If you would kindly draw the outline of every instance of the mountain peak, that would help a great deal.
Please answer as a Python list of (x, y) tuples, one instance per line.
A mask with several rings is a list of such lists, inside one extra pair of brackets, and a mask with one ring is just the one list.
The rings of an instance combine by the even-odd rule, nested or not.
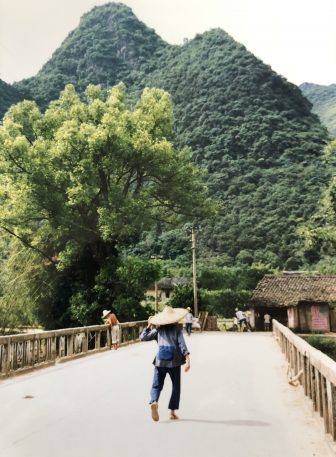
[(79, 26), (91, 26), (98, 22), (100, 26), (102, 20), (113, 21), (117, 22), (119, 20), (125, 18), (133, 18), (137, 21), (140, 22), (133, 12), (133, 10), (128, 6), (124, 4), (120, 3), (112, 3), (110, 2), (103, 5), (93, 7), (90, 11), (82, 15)]
[(58, 98), (60, 92), (68, 82), (74, 85), (78, 91), (83, 91), (88, 84), (100, 84), (105, 87), (110, 87), (121, 81), (127, 83), (134, 73), (139, 72), (158, 51), (168, 45), (159, 37), (153, 29), (149, 28), (135, 16), (131, 8), (121, 3), (108, 3), (101, 6), (97, 6), (82, 16), (79, 26), (71, 32), (36, 76), (16, 84), (17, 88), (28, 86), (35, 99), (41, 106), (45, 107), (45, 94), (50, 93), (49, 100)]

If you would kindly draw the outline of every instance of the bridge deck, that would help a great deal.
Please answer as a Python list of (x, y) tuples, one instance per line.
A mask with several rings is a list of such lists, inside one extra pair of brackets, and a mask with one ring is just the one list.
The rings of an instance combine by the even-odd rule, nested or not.
[(143, 343), (100, 354), (0, 382), (0, 456), (5, 457), (93, 457), (113, 456), (180, 457), (192, 456), (265, 457), (327, 457), (334, 456), (318, 423), (300, 389), (289, 386), (286, 381), (286, 367), (284, 359), (274, 339), (269, 334), (247, 334), (209, 333), (200, 335), (193, 334), (187, 341), (192, 355), (190, 372), (183, 375), (180, 421), (169, 421), (167, 408), (170, 386), (168, 378), (160, 403), (160, 422), (152, 423), (147, 402), (153, 369), (151, 364), (156, 348), (154, 342)]

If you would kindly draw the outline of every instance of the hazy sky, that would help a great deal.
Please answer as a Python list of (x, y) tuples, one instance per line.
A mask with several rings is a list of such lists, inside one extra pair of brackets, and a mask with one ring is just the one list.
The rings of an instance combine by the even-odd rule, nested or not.
[[(292, 82), (299, 84), (306, 81), (321, 84), (336, 83), (336, 0), (125, 0), (124, 3), (130, 6), (139, 19), (152, 28), (167, 42), (179, 44), (186, 38), (192, 38), (195, 34), (217, 27), (222, 28), (238, 41), (242, 43), (258, 57)], [(8, 82), (12, 82), (34, 75), (49, 58), (66, 37), (69, 32), (77, 26), (81, 15), (90, 10), (93, 6), (108, 3), (104, 0), (0, 0), (0, 78)]]

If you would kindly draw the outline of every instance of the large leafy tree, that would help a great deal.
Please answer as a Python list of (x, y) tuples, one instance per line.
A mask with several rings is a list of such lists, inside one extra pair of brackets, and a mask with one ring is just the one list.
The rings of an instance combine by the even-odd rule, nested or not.
[(158, 89), (145, 89), (135, 108), (131, 111), (126, 107), (124, 86), (120, 84), (110, 90), (105, 98), (99, 86), (88, 86), (83, 102), (71, 85), (67, 86), (57, 101), (51, 102), (44, 115), (33, 101), (25, 101), (12, 107), (5, 117), (0, 132), (1, 157), (0, 162), (1, 180), (0, 185), (1, 197), (0, 228), (20, 241), (25, 247), (40, 255), (43, 274), (47, 273), (53, 286), (52, 293), (47, 294), (50, 324), (66, 325), (74, 318), (86, 323), (96, 320), (102, 308), (114, 301), (124, 271), (120, 263), (120, 252), (138, 239), (142, 232), (149, 229), (155, 221), (173, 224), (181, 221), (198, 219), (210, 210), (201, 172), (190, 163), (188, 150), (176, 151), (169, 140), (172, 133), (173, 121), (171, 101), (167, 93)]

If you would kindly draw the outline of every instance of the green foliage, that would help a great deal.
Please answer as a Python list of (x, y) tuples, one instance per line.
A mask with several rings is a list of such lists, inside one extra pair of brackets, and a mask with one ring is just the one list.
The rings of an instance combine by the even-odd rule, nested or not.
[(16, 240), (11, 240), (7, 234), (1, 234), (0, 243), (1, 258), (0, 293), (0, 334), (16, 331), (20, 326), (31, 326), (37, 324), (36, 311), (37, 298), (41, 290), (47, 286), (42, 282), (36, 287), (35, 279), (37, 274), (36, 261), (36, 255), (30, 252)]
[(313, 335), (311, 336), (304, 337), (304, 338), (308, 343), (314, 347), (327, 355), (335, 361), (336, 361), (336, 341), (334, 338), (330, 338), (322, 336)]
[(2, 204), (0, 211), (0, 228), (20, 241), (25, 246), (40, 256), (41, 277), (47, 277), (53, 293), (45, 293), (39, 301), (40, 314), (46, 326), (61, 326), (98, 322), (102, 308), (115, 303), (122, 317), (130, 319), (137, 315), (141, 295), (140, 290), (157, 276), (157, 268), (135, 259), (121, 259), (120, 252), (137, 241), (144, 230), (149, 230), (154, 222), (162, 220), (174, 224), (203, 217), (211, 212), (202, 180), (202, 173), (190, 163), (188, 150), (177, 151), (167, 139), (171, 134), (173, 122), (170, 96), (160, 89), (145, 89), (134, 111), (126, 108), (124, 85), (119, 85), (110, 90), (105, 98), (99, 86), (89, 86), (85, 94), (86, 100), (82, 101), (71, 85), (66, 87), (59, 100), (53, 101), (43, 115), (34, 101), (25, 101), (11, 108), (5, 117), (0, 132), (0, 196)]
[(266, 274), (272, 273), (274, 270), (267, 266), (261, 265), (254, 265), (250, 266), (214, 268), (208, 269), (204, 267), (200, 270), (199, 276), (200, 298), (200, 305), (201, 309), (207, 310), (210, 314), (229, 318), (233, 316), (235, 307), (244, 308), (252, 292), (261, 278)]
[[(211, 290), (199, 288), (198, 291), (198, 303), (200, 311), (208, 311), (210, 315), (225, 317), (233, 317), (235, 308), (238, 306), (243, 308), (250, 296), (250, 291), (230, 289)], [(193, 290), (192, 286), (178, 286), (174, 289), (174, 293), (170, 303), (171, 306), (181, 308), (191, 307), (193, 310)]]
[(148, 318), (152, 308), (139, 307), (138, 305), (144, 298), (144, 291), (156, 280), (160, 279), (160, 264), (155, 261), (146, 261), (138, 258), (126, 257), (116, 271), (116, 284), (114, 292), (115, 298), (113, 305), (116, 311), (122, 320), (140, 320)]
[(179, 285), (174, 288), (174, 290), (173, 295), (170, 301), (170, 306), (174, 307), (175, 308), (184, 308), (191, 307), (193, 310), (193, 289), (192, 285)]
[(323, 258), (335, 255), (336, 251), (336, 178), (335, 174), (336, 156), (336, 140), (333, 140), (325, 149), (325, 159), (334, 173), (329, 185), (325, 192), (321, 207), (320, 208), (307, 224), (303, 224), (298, 231), (305, 240), (306, 246), (306, 256), (315, 252), (319, 252), (319, 256), (312, 259), (315, 261), (319, 261), (321, 255), (322, 259), (320, 265), (324, 264)]
[(299, 86), (303, 93), (313, 105), (313, 112), (317, 114), (323, 123), (328, 129), (332, 137), (335, 138), (336, 136), (336, 84), (332, 84), (328, 86), (319, 85), (310, 83), (305, 83)]
[(214, 290), (200, 289), (200, 309), (208, 311), (210, 315), (214, 315), (229, 318), (235, 315), (235, 307), (244, 308), (247, 301), (251, 295), (250, 291), (242, 290), (225, 289), (219, 290)]
[(327, 275), (336, 275), (336, 258), (335, 256), (327, 255), (323, 255), (323, 257), (315, 264), (309, 268), (315, 272), (317, 272), (316, 271), (322, 274)]
[(18, 102), (23, 100), (24, 96), (24, 94), (19, 90), (1, 80), (0, 81), (0, 119), (4, 116), (5, 112), (10, 108), (10, 106)]
[(271, 268), (261, 265), (256, 265), (249, 267), (228, 267), (212, 269), (202, 268), (199, 273), (199, 280), (198, 278), (199, 287), (203, 289), (215, 290), (221, 289), (244, 290), (253, 290), (261, 278), (265, 275), (274, 272)]
[(113, 302), (113, 309), (121, 322), (147, 319), (152, 309), (138, 305), (144, 298), (144, 292), (150, 285), (154, 281), (160, 278), (160, 267), (158, 263), (145, 261), (139, 258), (128, 257), (118, 259), (117, 268), (115, 268), (115, 263), (110, 262), (101, 269), (95, 279), (95, 284), (93, 292), (89, 295), (95, 299), (89, 301), (87, 291), (77, 292), (71, 298), (71, 303), (70, 310), (72, 318), (83, 325), (87, 325), (96, 321), (101, 313), (101, 304), (105, 304), (106, 308), (109, 308)]
[[(242, 267), (206, 268), (203, 266), (199, 271), (197, 282), (198, 284), (198, 300), (200, 310), (207, 311), (212, 315), (229, 318), (233, 316), (236, 307), (244, 308), (252, 292), (261, 278), (266, 274), (274, 272), (271, 268), (261, 265), (247, 267)], [(170, 302), (172, 307), (180, 307), (185, 308), (189, 305), (193, 310), (193, 287), (189, 285), (187, 286), (178, 286), (174, 289), (174, 293)], [(180, 274), (190, 276), (190, 271), (179, 270)]]

